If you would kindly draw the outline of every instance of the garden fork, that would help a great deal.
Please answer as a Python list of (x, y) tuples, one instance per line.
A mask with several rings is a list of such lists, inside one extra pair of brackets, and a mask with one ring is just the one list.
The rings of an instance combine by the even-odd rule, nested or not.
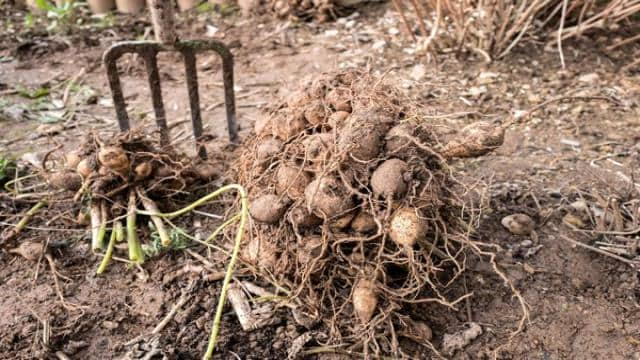
[(156, 41), (130, 41), (120, 42), (110, 47), (103, 55), (103, 61), (105, 65), (120, 130), (125, 131), (131, 128), (117, 68), (117, 61), (124, 53), (136, 53), (144, 60), (151, 94), (156, 123), (160, 131), (161, 146), (169, 145), (169, 137), (166, 117), (163, 103), (157, 57), (158, 53), (165, 51), (176, 51), (182, 54), (185, 67), (186, 82), (189, 98), (193, 133), (199, 158), (207, 159), (206, 149), (203, 143), (203, 129), (200, 105), (196, 64), (196, 54), (208, 50), (217, 52), (222, 60), (223, 80), (227, 123), (230, 142), (238, 142), (238, 132), (236, 123), (235, 102), (233, 79), (233, 58), (231, 52), (223, 43), (213, 40), (179, 40), (173, 28), (173, 9), (171, 0), (148, 0)]

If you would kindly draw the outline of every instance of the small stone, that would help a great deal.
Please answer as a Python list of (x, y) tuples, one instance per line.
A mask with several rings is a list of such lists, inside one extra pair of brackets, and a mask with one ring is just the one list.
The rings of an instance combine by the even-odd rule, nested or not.
[(116, 322), (106, 320), (108, 321), (102, 321), (102, 327), (103, 327), (109, 330), (113, 330), (117, 328), (118, 328), (119, 324)]
[(570, 213), (568, 213), (563, 217), (562, 221), (566, 224), (573, 227), (579, 228), (583, 228), (585, 227), (585, 223), (584, 222), (580, 217)]
[(528, 239), (523, 241), (519, 244), (523, 247), (529, 247), (533, 245), (533, 241), (532, 241)]
[(558, 189), (551, 189), (548, 191), (548, 195), (553, 198), (562, 198), (562, 192)]
[(419, 81), (423, 79), (426, 73), (426, 69), (424, 65), (422, 64), (418, 64), (413, 67), (413, 68), (410, 73), (410, 77), (415, 81)]
[(573, 147), (580, 147), (581, 145), (581, 143), (579, 141), (571, 139), (562, 139), (561, 138), (560, 143), (566, 145)]
[(531, 234), (534, 230), (535, 226), (534, 222), (528, 215), (520, 213), (516, 213), (505, 217), (501, 220), (501, 224), (514, 235), (527, 235)]
[(578, 213), (588, 214), (589, 212), (589, 208), (587, 203), (583, 200), (579, 200), (574, 202), (569, 205), (571, 209)]
[(572, 278), (571, 281), (572, 286), (577, 290), (583, 290), (588, 287), (588, 283), (583, 279), (577, 278)]
[(528, 93), (527, 99), (529, 102), (535, 104), (535, 103), (539, 103), (542, 101), (542, 97), (539, 95), (535, 93), (530, 93), (529, 95)]
[(477, 82), (480, 85), (484, 85), (492, 83), (496, 81), (496, 79), (499, 75), (499, 74), (492, 72), (482, 72), (478, 75)]
[(584, 83), (591, 84), (598, 81), (600, 78), (598, 74), (596, 73), (590, 73), (582, 75), (578, 78), (578, 81)]

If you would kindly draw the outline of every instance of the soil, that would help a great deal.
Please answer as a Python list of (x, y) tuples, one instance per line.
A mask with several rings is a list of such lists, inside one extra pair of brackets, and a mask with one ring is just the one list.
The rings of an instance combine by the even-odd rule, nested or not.
[[(523, 331), (512, 336), (523, 313), (509, 288), (479, 258), (468, 258), (467, 290), (474, 295), (454, 313), (434, 304), (423, 306), (424, 318), (433, 331), (436, 350), (441, 348), (444, 335), (458, 333), (472, 321), (481, 325), (484, 333), (451, 358), (556, 359), (640, 359), (640, 318), (638, 272), (626, 264), (570, 244), (564, 237), (592, 244), (595, 236), (575, 231), (561, 222), (566, 206), (584, 193), (640, 199), (640, 186), (631, 181), (640, 164), (640, 75), (618, 71), (632, 59), (633, 45), (611, 52), (604, 52), (600, 35), (563, 44), (567, 68), (562, 71), (557, 53), (525, 41), (506, 59), (488, 64), (470, 54), (414, 55), (415, 46), (399, 37), (390, 3), (364, 8), (346, 18), (323, 24), (287, 22), (266, 17), (219, 16), (213, 13), (181, 14), (178, 32), (182, 38), (204, 38), (216, 28), (212, 38), (234, 46), (237, 109), (242, 138), (248, 135), (262, 108), (295, 87), (307, 75), (352, 66), (369, 68), (393, 81), (434, 117), (430, 120), (456, 130), (477, 119), (505, 119), (553, 98), (568, 96), (574, 99), (551, 103), (508, 129), (504, 145), (488, 157), (454, 163), (460, 180), (490, 199), (490, 209), (484, 214), (474, 238), (495, 245), (499, 264), (528, 303), (530, 315)], [(56, 292), (53, 275), (44, 259), (35, 263), (7, 251), (17, 243), (1, 245), (0, 256), (0, 358), (60, 358), (57, 352), (73, 359), (140, 358), (156, 353), (156, 358), (197, 359), (204, 353), (221, 284), (199, 273), (177, 272), (187, 265), (201, 264), (190, 253), (177, 251), (163, 254), (143, 264), (143, 271), (115, 262), (103, 276), (93, 275), (100, 258), (90, 253), (86, 230), (68, 220), (72, 213), (25, 230), (17, 240), (47, 241), (60, 276), (60, 286), (66, 302), (77, 305), (65, 309)], [(72, 29), (69, 34), (22, 29), (22, 12), (5, 10), (1, 24), (10, 30), (0, 37), (0, 105), (6, 109), (21, 103), (30, 106), (29, 116), (0, 120), (0, 151), (19, 158), (25, 154), (40, 154), (60, 143), (71, 149), (88, 130), (111, 135), (118, 130), (100, 55), (114, 42), (142, 37), (149, 25), (144, 17), (116, 16), (113, 27), (86, 26)], [(216, 359), (285, 359), (294, 339), (306, 332), (286, 311), (277, 311), (278, 322), (254, 331), (243, 331), (231, 306), (224, 313)], [(203, 55), (198, 61), (201, 101), (210, 151), (224, 151), (227, 142), (221, 82), (221, 65), (216, 55)], [(164, 55), (159, 64), (171, 133), (190, 150), (188, 101), (182, 66), (175, 55)], [(80, 72), (83, 88), (95, 91), (88, 100), (72, 88), (62, 128), (54, 132), (43, 128), (31, 101), (12, 90), (18, 87), (51, 87), (49, 100), (62, 98), (67, 82)], [(153, 127), (153, 115), (142, 61), (126, 56), (120, 64), (128, 107), (136, 124)], [(503, 216), (525, 212), (537, 222), (535, 236), (512, 235), (499, 223)], [(24, 203), (1, 200), (1, 228), (18, 221), (17, 215), (29, 208)], [(185, 292), (186, 304), (158, 335), (148, 335)], [(225, 264), (199, 246), (190, 249), (210, 258), (217, 270), (223, 270)], [(216, 224), (204, 221), (203, 232), (210, 233)], [(434, 356), (425, 350), (420, 359)], [(222, 215), (221, 208), (210, 209)]]

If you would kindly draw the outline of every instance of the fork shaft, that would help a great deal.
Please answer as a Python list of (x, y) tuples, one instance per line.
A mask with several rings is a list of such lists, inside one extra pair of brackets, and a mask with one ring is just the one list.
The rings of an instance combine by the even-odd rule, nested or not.
[(178, 38), (174, 28), (173, 2), (170, 0), (148, 0), (149, 8), (156, 41), (165, 44), (174, 44)]

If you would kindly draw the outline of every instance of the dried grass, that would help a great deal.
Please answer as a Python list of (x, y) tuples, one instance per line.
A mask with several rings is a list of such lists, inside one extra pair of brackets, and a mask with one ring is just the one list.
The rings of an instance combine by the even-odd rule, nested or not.
[[(424, 4), (431, 14), (430, 18), (432, 33), (426, 39), (424, 48), (428, 48), (432, 42), (437, 43), (441, 48), (466, 49), (481, 53), (487, 57), (499, 59), (508, 55), (516, 45), (526, 38), (537, 38), (545, 41), (547, 46), (557, 45), (563, 66), (562, 41), (598, 31), (610, 31), (624, 29), (632, 29), (640, 24), (640, 0), (615, 0), (611, 1), (577, 0), (554, 1), (550, 0), (518, 0), (514, 1), (496, 0), (426, 0)], [(425, 19), (419, 15), (423, 12), (417, 10), (421, 5), (412, 0), (410, 4), (404, 4), (399, 0), (393, 0), (395, 7), (399, 10), (402, 20), (406, 19), (406, 27), (410, 29), (419, 28), (421, 33), (425, 33)], [(622, 41), (625, 45), (639, 40), (639, 36), (632, 36)], [(436, 35), (438, 27), (443, 29)], [(404, 12), (409, 8), (409, 15)], [(618, 47), (617, 43), (610, 46)]]

